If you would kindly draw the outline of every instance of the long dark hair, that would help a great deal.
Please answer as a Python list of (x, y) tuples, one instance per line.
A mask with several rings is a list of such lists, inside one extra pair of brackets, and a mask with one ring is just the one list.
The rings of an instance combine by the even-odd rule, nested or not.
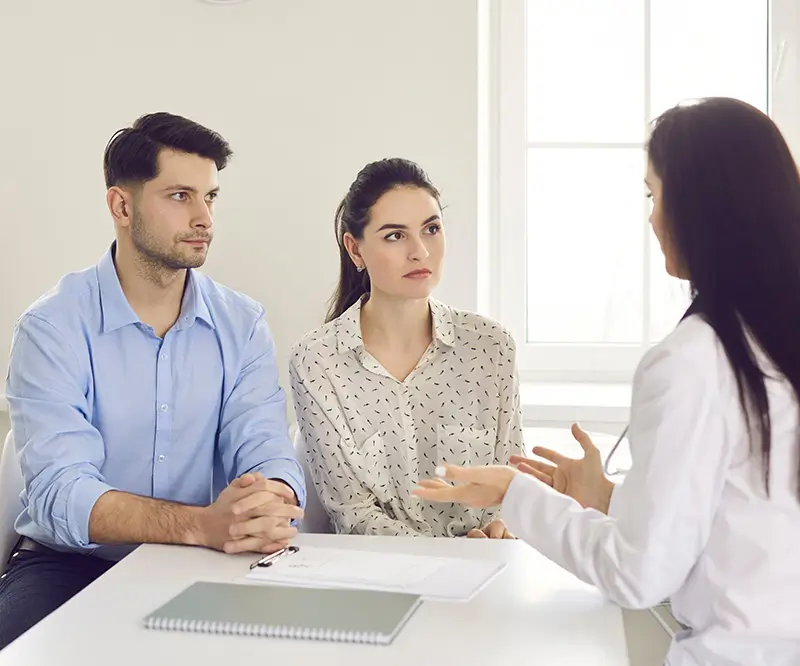
[(362, 240), (365, 228), (369, 223), (371, 209), (380, 198), (389, 191), (399, 187), (412, 187), (426, 190), (441, 205), (439, 192), (434, 186), (425, 172), (417, 163), (401, 158), (388, 158), (367, 164), (359, 173), (336, 210), (335, 219), (335, 232), (340, 254), (340, 275), (338, 285), (332, 298), (325, 322), (332, 321), (340, 316), (359, 299), (370, 292), (370, 282), (367, 270), (359, 273), (344, 244), (344, 235), (349, 232), (356, 240)]
[(746, 337), (751, 335), (800, 397), (800, 175), (782, 134), (768, 116), (750, 105), (730, 98), (706, 98), (694, 104), (671, 108), (656, 120), (648, 146), (649, 161), (662, 183), (662, 202), (668, 236), (682, 265), (686, 270), (699, 311), (717, 333), (734, 373), (746, 425), (755, 449), (758, 441), (763, 458), (764, 484), (769, 495), (771, 428), (766, 378)]

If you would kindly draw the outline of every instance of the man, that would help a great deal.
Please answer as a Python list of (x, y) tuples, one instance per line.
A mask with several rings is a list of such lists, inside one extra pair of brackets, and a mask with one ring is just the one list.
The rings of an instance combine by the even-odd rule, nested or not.
[(305, 498), (304, 480), (288, 437), (284, 394), (279, 385), (273, 344), (261, 305), (193, 270), (204, 264), (212, 237), (214, 206), (219, 190), (218, 175), (232, 153), (223, 137), (185, 118), (164, 113), (148, 114), (112, 137), (104, 156), (108, 208), (115, 222), (116, 241), (96, 267), (69, 275), (24, 313), (15, 329), (6, 388), (15, 443), (25, 481), (24, 508), (15, 525), (21, 537), (0, 584), (0, 644), (1, 648), (101, 575), (137, 543), (194, 544), (233, 553), (248, 551), (268, 554), (284, 547), (297, 532), (290, 522), (301, 517)]

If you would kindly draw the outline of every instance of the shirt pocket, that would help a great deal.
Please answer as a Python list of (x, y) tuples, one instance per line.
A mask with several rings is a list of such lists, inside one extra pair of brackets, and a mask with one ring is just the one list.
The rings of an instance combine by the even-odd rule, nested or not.
[(361, 484), (369, 489), (381, 503), (388, 503), (392, 496), (393, 484), (386, 457), (385, 444), (382, 434), (379, 432), (367, 438), (362, 444), (357, 445), (342, 439), (341, 446), (352, 473)]
[(480, 466), (493, 464), (495, 451), (496, 435), (494, 430), (461, 427), (461, 426), (441, 426), (437, 426), (437, 450), (438, 464), (465, 465)]

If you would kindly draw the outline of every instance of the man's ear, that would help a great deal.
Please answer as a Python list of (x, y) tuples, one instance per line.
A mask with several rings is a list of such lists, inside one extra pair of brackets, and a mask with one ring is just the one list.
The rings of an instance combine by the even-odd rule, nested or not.
[(113, 186), (107, 190), (106, 200), (108, 208), (116, 223), (124, 227), (130, 226), (132, 220), (133, 210), (133, 194), (130, 190), (117, 186)]

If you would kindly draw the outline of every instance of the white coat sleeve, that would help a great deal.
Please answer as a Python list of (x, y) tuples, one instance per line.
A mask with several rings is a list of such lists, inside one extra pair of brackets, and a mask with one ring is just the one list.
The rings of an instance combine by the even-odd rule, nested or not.
[(623, 483), (615, 487), (608, 516), (592, 509), (583, 509), (577, 502), (528, 476), (516, 476), (503, 501), (502, 516), (511, 531), (553, 561), (601, 590), (609, 599), (626, 608), (646, 608), (662, 601), (680, 588), (704, 548), (719, 501), (732, 446), (727, 440), (725, 410), (731, 406), (719, 404), (718, 378), (713, 371), (700, 367), (679, 349), (662, 345), (650, 351), (639, 366), (634, 381), (629, 438), (633, 464)]

